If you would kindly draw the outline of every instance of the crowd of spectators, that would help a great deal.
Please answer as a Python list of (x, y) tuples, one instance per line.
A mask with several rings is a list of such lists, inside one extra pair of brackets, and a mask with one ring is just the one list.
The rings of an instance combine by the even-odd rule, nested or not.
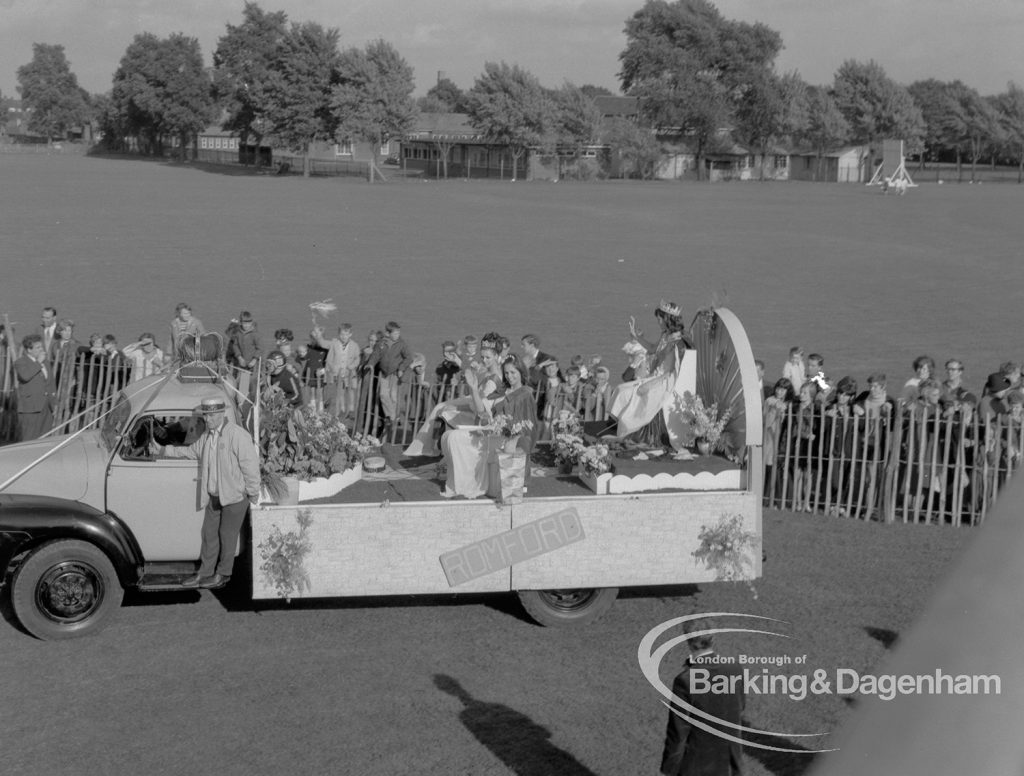
[(860, 390), (856, 379), (849, 375), (836, 379), (826, 373), (824, 357), (816, 352), (805, 357), (803, 348), (793, 346), (776, 382), (766, 381), (764, 361), (756, 361), (759, 384), (766, 410), (792, 406), (821, 406), (830, 414), (838, 412), (862, 416), (899, 410), (912, 411), (922, 408), (933, 409), (941, 413), (943, 417), (970, 417), (975, 411), (985, 418), (995, 415), (1010, 415), (1014, 407), (1024, 407), (1024, 382), (1021, 363), (1004, 362), (998, 370), (988, 375), (979, 392), (972, 392), (965, 383), (963, 361), (954, 357), (944, 363), (945, 376), (941, 379), (936, 373), (936, 361), (924, 354), (913, 360), (910, 375), (896, 392), (891, 390), (887, 375), (878, 372), (868, 375), (864, 389)]
[[(438, 363), (432, 366), (424, 354), (411, 350), (397, 321), (390, 321), (381, 329), (369, 329), (361, 345), (352, 324), (344, 323), (329, 332), (322, 326), (314, 326), (303, 342), (289, 328), (278, 328), (266, 337), (249, 311), (243, 311), (220, 332), (222, 361), (237, 376), (240, 390), (251, 389), (251, 373), (262, 361), (264, 385), (278, 387), (296, 408), (313, 401), (344, 420), (353, 420), (358, 407), (366, 405), (371, 382), (383, 432), (407, 422), (421, 420), (431, 404), (469, 393), (466, 376), (471, 369), (480, 378), (483, 391), (500, 390), (503, 365), (510, 360), (523, 367), (527, 386), (536, 396), (538, 419), (547, 423), (565, 408), (577, 412), (582, 420), (603, 419), (612, 388), (611, 373), (599, 354), (561, 359), (542, 350), (539, 336), (525, 333), (513, 348), (513, 340), (494, 331), (478, 337), (471, 334), (441, 343)], [(10, 350), (15, 356), (31, 336), (40, 339), (47, 374), (59, 380), (61, 372), (73, 365), (90, 369), (101, 363), (117, 373), (116, 388), (161, 372), (181, 358), (182, 342), (190, 343), (212, 333), (186, 302), (178, 303), (163, 339), (148, 330), (123, 347), (115, 335), (95, 333), (80, 338), (75, 321), (50, 306), (43, 308), (40, 327)], [(622, 380), (643, 376), (644, 369), (626, 347), (630, 361)]]
[[(972, 391), (965, 380), (963, 361), (953, 357), (944, 362), (945, 377), (936, 376), (936, 361), (926, 354), (913, 359), (909, 376), (893, 391), (885, 373), (870, 373), (862, 390), (853, 376), (834, 377), (825, 371), (825, 360), (818, 352), (805, 356), (801, 347), (793, 347), (777, 381), (766, 380), (764, 362), (756, 361), (765, 424), (764, 457), (767, 466), (766, 489), (778, 490), (783, 480), (798, 509), (811, 511), (811, 501), (827, 495), (837, 513), (842, 510), (844, 481), (847, 493), (864, 478), (869, 495), (875, 484), (878, 464), (886, 454), (897, 457), (899, 487), (904, 487), (912, 503), (923, 503), (928, 492), (949, 502), (955, 489), (967, 498), (977, 498), (982, 488), (973, 480), (975, 463), (983, 461), (1001, 477), (1020, 461), (1024, 414), (1024, 380), (1020, 363), (1006, 362), (988, 376), (977, 392)], [(956, 476), (960, 485), (951, 487)]]

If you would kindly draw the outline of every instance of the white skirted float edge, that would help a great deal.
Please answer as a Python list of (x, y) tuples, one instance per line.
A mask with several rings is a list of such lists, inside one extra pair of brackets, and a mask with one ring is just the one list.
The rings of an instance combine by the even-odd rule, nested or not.
[[(280, 598), (272, 577), (262, 568), (261, 545), (271, 546), (270, 536), (293, 535), (296, 546), (308, 546), (299, 563), (304, 584), (289, 597), (315, 597), (490, 592), (517, 590), (701, 583), (714, 580), (714, 573), (693, 559), (702, 526), (714, 526), (722, 517), (742, 516), (744, 531), (762, 536), (760, 494), (745, 491), (661, 493), (583, 498), (535, 498), (513, 506), (502, 506), (489, 499), (472, 501), (353, 504), (254, 508), (252, 512), (253, 598)], [(440, 557), (475, 543), (481, 543), (567, 509), (575, 510), (584, 537), (565, 545), (546, 548), (545, 552), (454, 586), (449, 584)], [(759, 551), (751, 559), (754, 577), (761, 576), (761, 556)], [(300, 512), (311, 521), (305, 530), (298, 524)]]

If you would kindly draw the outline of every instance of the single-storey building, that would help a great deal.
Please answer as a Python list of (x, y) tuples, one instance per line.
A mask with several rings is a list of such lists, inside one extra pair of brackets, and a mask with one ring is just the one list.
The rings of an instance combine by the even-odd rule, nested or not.
[(422, 170), (425, 176), (436, 178), (505, 178), (528, 177), (531, 151), (524, 151), (516, 160), (507, 145), (491, 143), (470, 123), (468, 114), (444, 112), (440, 113), (420, 113), (414, 128), (405, 134), (401, 145), (400, 164), (406, 170)]
[(866, 146), (848, 146), (825, 152), (820, 158), (815, 151), (802, 151), (791, 155), (790, 179), (807, 181), (867, 183), (867, 168), (870, 149)]

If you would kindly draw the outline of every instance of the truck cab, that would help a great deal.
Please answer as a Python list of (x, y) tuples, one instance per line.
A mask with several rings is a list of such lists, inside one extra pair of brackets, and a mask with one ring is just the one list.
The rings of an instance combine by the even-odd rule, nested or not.
[(204, 398), (225, 398), (231, 422), (240, 422), (233, 386), (213, 373), (189, 376), (181, 370), (171, 375), (155, 376), (128, 385), (117, 397), (98, 427), (0, 448), (0, 585), (9, 588), (12, 609), (26, 630), (43, 639), (78, 637), (103, 627), (120, 605), (125, 588), (173, 589), (196, 570), (203, 514), (199, 501), (198, 461), (151, 455), (151, 442), (185, 447), (200, 437), (206, 426), (196, 410)]

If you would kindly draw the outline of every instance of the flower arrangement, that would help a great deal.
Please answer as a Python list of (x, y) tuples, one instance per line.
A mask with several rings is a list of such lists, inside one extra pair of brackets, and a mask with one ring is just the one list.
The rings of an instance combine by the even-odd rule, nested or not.
[(512, 416), (505, 414), (498, 414), (493, 419), (489, 429), (490, 435), (508, 438), (519, 436), (532, 430), (533, 426), (533, 422), (529, 420), (513, 421)]
[(580, 456), (586, 448), (582, 435), (582, 427), (577, 413), (567, 410), (560, 410), (558, 417), (551, 421), (552, 443), (556, 459), (559, 463), (571, 465), (577, 463)]
[(265, 393), (261, 400), (260, 442), (262, 483), (276, 500), (282, 497), (286, 490), (282, 477), (290, 476), (307, 482), (319, 477), (328, 477), (360, 464), (369, 452), (381, 444), (377, 439), (363, 434), (350, 435), (342, 422), (331, 414), (308, 407), (293, 409), (281, 390), (273, 387)]
[(298, 531), (283, 532), (275, 523), (268, 537), (257, 546), (262, 562), (260, 568), (265, 580), (274, 587), (278, 594), (290, 602), (291, 594), (310, 590), (310, 581), (304, 566), (304, 560), (311, 548), (308, 536), (308, 530), (313, 521), (309, 510), (301, 510), (297, 513)]
[(596, 476), (611, 470), (610, 454), (609, 446), (599, 443), (594, 445), (585, 447), (578, 457), (578, 463), (582, 474), (589, 476)]
[(746, 581), (756, 600), (757, 592), (750, 580), (752, 576), (748, 569), (752, 569), (753, 563), (752, 553), (758, 549), (759, 539), (755, 534), (743, 530), (743, 516), (723, 514), (714, 526), (702, 525), (699, 534), (700, 546), (692, 554), (697, 562), (714, 571), (716, 581)]
[(684, 397), (685, 403), (683, 416), (689, 423), (695, 438), (703, 438), (710, 444), (712, 452), (724, 448), (723, 432), (732, 415), (731, 408), (720, 414), (717, 402), (713, 403), (710, 407), (706, 406), (700, 396), (695, 396), (687, 392)]

